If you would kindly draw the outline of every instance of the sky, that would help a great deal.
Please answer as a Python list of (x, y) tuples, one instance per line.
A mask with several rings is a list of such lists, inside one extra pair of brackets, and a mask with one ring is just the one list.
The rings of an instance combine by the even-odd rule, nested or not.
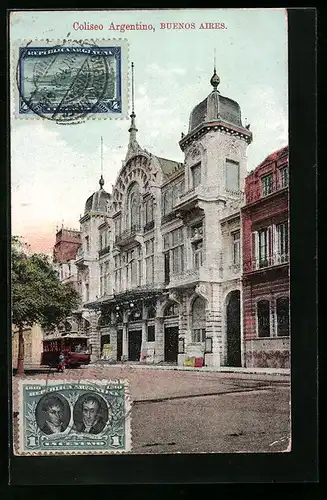
[[(287, 49), (287, 18), (285, 9), (184, 9), (180, 10), (124, 11), (86, 11), (16, 12), (12, 14), (10, 35), (12, 46), (43, 39), (53, 40), (55, 44), (66, 38), (79, 39), (95, 39), (94, 33), (103, 38), (123, 38), (129, 42), (129, 65), (133, 60), (135, 67), (135, 106), (138, 143), (153, 154), (183, 162), (183, 155), (178, 144), (182, 132), (187, 133), (189, 116), (194, 106), (205, 98), (211, 91), (210, 79), (212, 75), (215, 50), (217, 71), (220, 78), (220, 93), (235, 100), (241, 105), (243, 123), (250, 123), (254, 139), (248, 150), (248, 171), (252, 170), (272, 152), (288, 143), (288, 72)], [(28, 121), (13, 115), (11, 121), (11, 136), (12, 234), (23, 236), (33, 251), (51, 253), (55, 238), (56, 227), (62, 225), (77, 229), (86, 199), (97, 189), (101, 170), (100, 140), (103, 136), (103, 164), (104, 188), (110, 192), (127, 151), (129, 119), (93, 119), (78, 124), (62, 125), (38, 117)], [(156, 31), (113, 31), (107, 29), (111, 23), (152, 23)], [(160, 22), (195, 22), (195, 30), (174, 30), (160, 29)], [(101, 31), (74, 31), (73, 22), (101, 23), (105, 28)], [(202, 22), (225, 23), (226, 29), (198, 29)], [(11, 68), (12, 110), (15, 105), (15, 76)]]

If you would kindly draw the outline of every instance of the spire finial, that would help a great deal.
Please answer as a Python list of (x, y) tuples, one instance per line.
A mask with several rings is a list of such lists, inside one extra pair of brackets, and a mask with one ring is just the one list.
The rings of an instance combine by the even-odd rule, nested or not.
[(130, 116), (131, 118), (131, 125), (129, 129), (130, 135), (130, 142), (135, 141), (136, 139), (136, 132), (139, 130), (136, 128), (135, 117), (136, 117), (134, 107), (134, 64), (132, 61), (131, 65), (132, 79), (132, 111)]
[(103, 174), (103, 136), (101, 136), (100, 150), (100, 154), (101, 168), (101, 177)]
[(214, 70), (213, 75), (210, 81), (211, 86), (212, 85), (215, 92), (219, 92), (217, 89), (218, 86), (220, 82), (220, 79), (218, 75), (217, 76), (216, 67), (216, 47), (214, 50)]
[(100, 189), (102, 189), (104, 184), (103, 173), (103, 136), (101, 136), (100, 145), (100, 158), (101, 172), (101, 176), (99, 181)]
[(132, 114), (134, 114), (134, 64), (132, 61), (131, 65), (132, 81)]

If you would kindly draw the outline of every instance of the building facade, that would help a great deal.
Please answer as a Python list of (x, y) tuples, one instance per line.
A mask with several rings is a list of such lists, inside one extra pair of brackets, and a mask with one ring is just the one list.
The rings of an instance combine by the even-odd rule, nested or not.
[[(36, 324), (32, 327), (28, 327), (24, 328), (23, 332), (24, 344), (24, 363), (27, 365), (39, 366), (40, 365), (42, 349), (43, 331), (40, 325)], [(12, 338), (12, 367), (15, 368), (17, 367), (18, 355), (19, 335), (18, 328), (13, 325)]]
[(244, 201), (244, 186), (247, 173), (247, 148), (253, 138), (248, 126), (243, 126), (239, 104), (219, 93), (218, 88), (220, 81), (215, 71), (210, 81), (212, 89), (208, 96), (193, 109), (190, 115), (188, 133), (178, 141), (185, 158), (181, 163), (154, 155), (141, 147), (137, 140), (136, 115), (132, 109), (127, 152), (111, 194), (104, 190), (104, 180), (101, 175), (99, 190), (87, 199), (80, 223), (81, 244), (76, 255), (77, 277), (78, 287), (83, 299), (83, 306), (78, 313), (89, 325), (89, 342), (92, 347), (93, 361), (104, 357), (114, 360), (142, 361), (146, 363), (170, 363), (187, 364), (193, 361), (210, 366), (240, 366), (245, 363), (245, 352), (243, 339), (241, 274), (242, 270), (240, 209)]
[(286, 368), (290, 367), (289, 296), (289, 227), (288, 204), (288, 147), (284, 147), (266, 158), (258, 167), (247, 176), (245, 183), (245, 204), (242, 209), (243, 285), (243, 316), (245, 363), (247, 367), (279, 367)]

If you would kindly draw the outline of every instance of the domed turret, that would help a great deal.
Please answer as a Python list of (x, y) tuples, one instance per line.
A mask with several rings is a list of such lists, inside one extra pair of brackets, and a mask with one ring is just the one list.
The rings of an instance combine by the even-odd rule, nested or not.
[(190, 115), (188, 132), (189, 134), (203, 125), (211, 123), (209, 122), (218, 121), (225, 122), (228, 124), (243, 128), (241, 117), (241, 112), (239, 104), (235, 101), (227, 97), (221, 95), (217, 88), (220, 82), (220, 78), (214, 69), (214, 73), (210, 80), (213, 90), (204, 100), (194, 107)]
[(110, 198), (110, 194), (106, 192), (103, 188), (104, 184), (104, 180), (102, 174), (99, 181), (100, 189), (91, 195), (87, 200), (85, 204), (85, 209), (84, 214), (91, 211), (102, 212), (107, 212), (107, 208)]

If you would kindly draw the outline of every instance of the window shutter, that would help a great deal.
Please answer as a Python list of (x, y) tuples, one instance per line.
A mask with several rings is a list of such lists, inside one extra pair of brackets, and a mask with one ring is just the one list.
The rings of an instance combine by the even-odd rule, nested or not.
[(253, 269), (255, 269), (258, 267), (259, 253), (259, 236), (257, 231), (253, 231), (255, 232), (252, 232), (252, 265)]
[(267, 259), (269, 264), (273, 263), (272, 262), (273, 256), (273, 226), (269, 226), (268, 229), (268, 246), (267, 250), (268, 256), (267, 254), (268, 259)]

